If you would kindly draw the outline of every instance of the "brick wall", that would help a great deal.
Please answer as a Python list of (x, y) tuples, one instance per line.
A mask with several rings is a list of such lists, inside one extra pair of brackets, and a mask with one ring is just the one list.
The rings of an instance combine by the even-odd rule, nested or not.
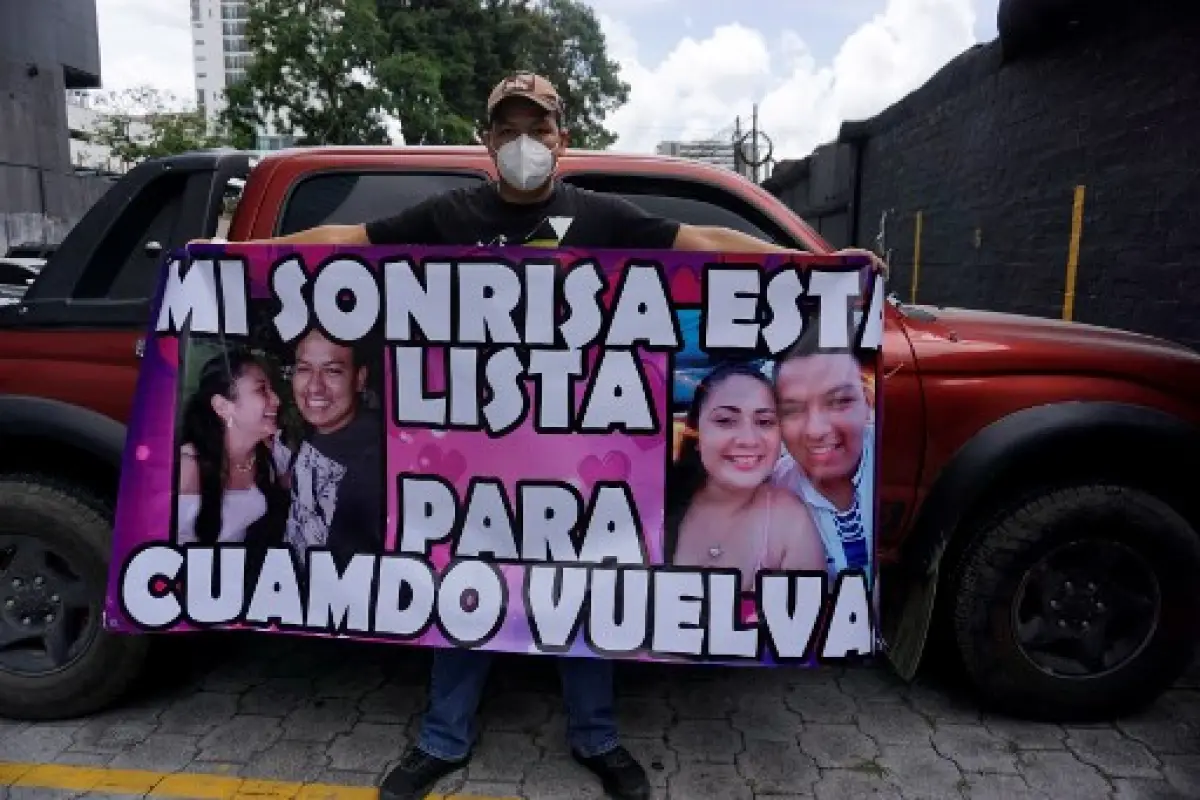
[[(839, 142), (796, 165), (782, 165), (767, 185), (800, 213), (829, 220), (836, 235), (839, 216), (851, 218), (833, 242), (873, 246), (882, 225), (894, 270), (891, 288), (907, 301), (913, 293), (916, 214), (922, 214), (921, 256), (915, 296), (918, 302), (983, 308), (1051, 317), (1062, 316), (1076, 186), (1085, 186), (1073, 319), (1160, 335), (1200, 348), (1200, 56), (1200, 13), (1167, 13), (1151, 1), (1059, 36), (1051, 45), (1006, 59), (1002, 40), (968, 50), (920, 89), (874, 119), (844, 126)], [(857, 164), (857, 169), (830, 168), (839, 164)]]

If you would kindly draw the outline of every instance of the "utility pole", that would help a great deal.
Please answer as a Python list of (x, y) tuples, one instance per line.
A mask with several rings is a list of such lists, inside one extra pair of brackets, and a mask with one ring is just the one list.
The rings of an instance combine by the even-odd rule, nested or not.
[(754, 103), (752, 111), (752, 125), (751, 129), (753, 182), (757, 184), (759, 181), (759, 165), (758, 136), (759, 132), (758, 127), (758, 104)]

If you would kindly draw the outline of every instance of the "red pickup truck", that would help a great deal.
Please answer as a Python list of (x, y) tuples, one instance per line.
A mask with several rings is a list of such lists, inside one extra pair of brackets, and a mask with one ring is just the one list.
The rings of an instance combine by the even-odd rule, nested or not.
[[(1191, 663), (1200, 613), (1200, 491), (1200, 355), (1183, 347), (1140, 335), (1077, 324), (977, 311), (909, 306), (891, 297), (886, 309), (883, 447), (881, 474), (881, 629), (887, 655), (899, 675), (913, 677), (923, 656), (958, 662), (986, 704), (1026, 717), (1087, 718), (1123, 713), (1156, 697)], [(110, 635), (100, 625), (113, 503), (149, 307), (164, 251), (216, 234), (228, 207), (236, 202), (226, 237), (234, 241), (284, 234), (324, 223), (358, 222), (401, 209), (435, 192), (492, 179), (492, 165), (481, 148), (328, 148), (287, 151), (259, 159), (245, 152), (205, 152), (147, 162), (127, 174), (73, 229), (19, 303), (0, 309), (0, 716), (52, 719), (90, 713), (116, 701), (138, 675), (152, 637)], [(774, 197), (730, 171), (670, 158), (572, 152), (561, 163), (562, 180), (619, 196), (688, 223), (725, 225), (782, 245), (826, 253), (832, 248)]]

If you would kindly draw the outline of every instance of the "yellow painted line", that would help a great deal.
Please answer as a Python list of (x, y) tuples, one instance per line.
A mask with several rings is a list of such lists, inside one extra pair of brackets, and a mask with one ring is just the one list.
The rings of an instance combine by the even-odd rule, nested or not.
[[(255, 800), (377, 800), (378, 788), (265, 780), (201, 773), (173, 773), (43, 764), (0, 762), (0, 788), (5, 786), (76, 792), (95, 792), (111, 794), (136, 794), (154, 797)], [(427, 800), (517, 800), (512, 798), (457, 794), (453, 795), (429, 795)]]
[(1079, 185), (1075, 187), (1073, 205), (1064, 297), (1062, 315), (1062, 319), (1066, 321), (1072, 321), (1074, 311), (1079, 254), (1083, 222), (1083, 211), (1085, 195), (1085, 186)]
[(913, 262), (910, 303), (914, 305), (917, 303), (917, 296), (920, 273), (921, 255), (921, 249), (923, 226), (923, 211), (919, 210), (916, 213), (913, 252)]

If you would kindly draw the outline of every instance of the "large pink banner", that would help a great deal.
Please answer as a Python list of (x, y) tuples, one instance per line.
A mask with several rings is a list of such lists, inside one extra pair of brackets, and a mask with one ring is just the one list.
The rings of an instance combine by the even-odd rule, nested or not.
[(609, 658), (812, 664), (870, 655), (876, 650), (875, 545), (882, 281), (863, 258), (525, 249), (271, 247), (204, 244), (170, 258), (151, 325), (122, 476), (105, 624), (123, 632), (244, 628), (436, 646)]

